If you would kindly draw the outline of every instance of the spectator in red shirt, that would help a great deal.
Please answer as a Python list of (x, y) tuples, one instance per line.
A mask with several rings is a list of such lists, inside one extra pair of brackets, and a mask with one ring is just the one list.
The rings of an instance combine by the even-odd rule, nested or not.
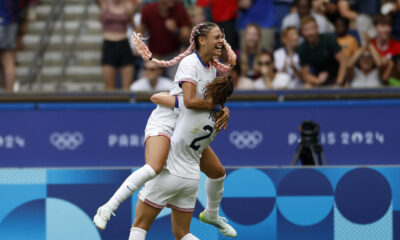
[(377, 34), (376, 38), (371, 41), (371, 42), (377, 50), (381, 56), (387, 59), (389, 59), (393, 56), (399, 54), (400, 54), (400, 43), (394, 39), (392, 37), (392, 26), (391, 17), (389, 16), (383, 16), (381, 15), (376, 17), (374, 23)]
[(212, 16), (212, 21), (218, 24), (219, 27), (224, 31), (226, 40), (231, 46), (234, 50), (238, 49), (238, 35), (236, 27), (236, 21), (238, 14), (238, 0), (197, 0), (197, 5), (204, 7), (210, 5)]
[[(175, 0), (158, 0), (158, 2), (146, 4), (141, 11), (142, 16), (141, 21), (141, 25), (137, 31), (141, 33), (148, 31), (150, 37), (149, 40), (149, 50), (155, 55), (161, 56), (161, 59), (169, 60), (177, 55), (181, 46), (184, 46), (189, 44), (191, 22), (183, 4), (179, 3)], [(167, 69), (167, 75), (173, 80), (178, 65), (173, 65)]]

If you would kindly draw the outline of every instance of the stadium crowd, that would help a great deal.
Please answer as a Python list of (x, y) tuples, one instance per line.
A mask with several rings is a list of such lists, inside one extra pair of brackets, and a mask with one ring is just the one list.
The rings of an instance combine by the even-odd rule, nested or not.
[[(206, 0), (95, 0), (101, 10), (100, 20), (103, 28), (103, 45), (101, 62), (106, 89), (115, 89), (117, 78), (121, 79), (123, 89), (136, 91), (161, 90), (168, 90), (175, 73), (177, 66), (161, 69), (157, 65), (144, 63), (131, 43), (128, 51), (129, 37), (133, 30), (141, 33), (148, 38), (147, 44), (154, 56), (160, 59), (169, 60), (187, 48), (192, 26), (205, 21), (213, 21), (223, 29), (226, 39), (238, 55), (238, 61), (232, 72), (236, 90), (286, 89), (328, 87), (347, 87), (362, 88), (400, 85), (400, 0)], [(0, 53), (6, 88), (10, 89), (15, 79), (15, 66), (10, 66), (10, 62), (14, 62), (15, 37), (11, 37), (10, 33), (17, 11), (11, 11), (5, 3), (18, 1), (6, 1), (0, 3)]]
[[(148, 42), (150, 50), (158, 57), (169, 59), (187, 47), (190, 27), (204, 21), (215, 21), (224, 31), (227, 40), (236, 51), (238, 56), (238, 62), (233, 71), (236, 89), (249, 90), (331, 87), (352, 87), (357, 88), (395, 86), (399, 84), (398, 62), (400, 51), (400, 43), (396, 40), (400, 35), (399, 1), (373, 0), (300, 0), (289, 1), (265, 0), (232, 0), (218, 1), (202, 0), (181, 2), (172, 0), (160, 0), (141, 4), (137, 15), (142, 17), (136, 24), (136, 30), (150, 37)], [(137, 65), (136, 68), (145, 72), (153, 70)], [(163, 75), (172, 79), (174, 75), (172, 70)], [(152, 80), (150, 85), (155, 89), (157, 81)], [(138, 83), (134, 82), (131, 88), (137, 90)]]

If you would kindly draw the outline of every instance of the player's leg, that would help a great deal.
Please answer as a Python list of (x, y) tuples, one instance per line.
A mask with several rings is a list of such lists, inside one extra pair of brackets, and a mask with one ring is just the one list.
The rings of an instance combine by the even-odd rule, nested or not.
[(146, 141), (145, 152), (145, 156), (146, 164), (142, 167), (133, 172), (123, 183), (109, 200), (109, 201), (98, 209), (97, 213), (94, 218), (94, 223), (100, 230), (104, 230), (108, 221), (109, 221), (111, 215), (114, 215), (114, 213), (122, 202), (128, 198), (142, 186), (143, 184), (152, 179), (162, 170), (167, 158), (169, 149), (169, 138), (162, 136), (150, 136)]
[(170, 140), (168, 137), (164, 136), (151, 136), (153, 137), (149, 137), (146, 141), (145, 154), (145, 158), (146, 164), (151, 166), (158, 175), (164, 167), (165, 164), (168, 156), (170, 144)]
[(139, 200), (137, 203), (135, 213), (135, 217), (134, 222), (131, 229), (129, 237), (129, 240), (144, 240), (147, 232), (157, 216), (161, 210), (161, 209), (153, 207)]
[(172, 210), (171, 219), (172, 231), (176, 240), (196, 240), (199, 238), (197, 238), (190, 233), (190, 226), (193, 213), (194, 212), (184, 212), (173, 209)]
[(200, 165), (201, 171), (205, 173), (208, 177), (206, 181), (207, 203), (206, 212), (211, 216), (216, 217), (218, 216), (220, 203), (222, 199), (223, 187), (225, 176), (225, 169), (213, 150), (208, 146), (204, 151), (201, 158)]
[(223, 185), (225, 178), (225, 170), (223, 166), (213, 150), (208, 146), (204, 151), (201, 158), (200, 165), (201, 171), (205, 173), (208, 177), (206, 181), (207, 203), (206, 209), (200, 214), (200, 221), (216, 226), (223, 235), (231, 237), (236, 237), (237, 234), (234, 228), (227, 223), (226, 219), (219, 217), (219, 208), (222, 198), (223, 191), (224, 189)]

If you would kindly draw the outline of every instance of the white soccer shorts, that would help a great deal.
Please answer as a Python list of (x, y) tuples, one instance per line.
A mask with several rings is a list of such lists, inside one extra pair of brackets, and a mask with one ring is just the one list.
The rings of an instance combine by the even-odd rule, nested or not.
[(176, 121), (179, 115), (179, 111), (176, 109), (174, 109), (158, 105), (157, 106), (157, 107), (151, 114), (148, 120), (145, 130), (145, 142), (149, 137), (154, 136), (164, 136), (170, 139), (173, 133), (175, 127)]
[(180, 177), (170, 174), (168, 170), (164, 168), (158, 176), (145, 184), (144, 188), (140, 191), (139, 195), (139, 199), (149, 205), (153, 207), (161, 209), (165, 206), (178, 211), (185, 212), (193, 212), (195, 205), (198, 191), (199, 183), (199, 179), (189, 179)]

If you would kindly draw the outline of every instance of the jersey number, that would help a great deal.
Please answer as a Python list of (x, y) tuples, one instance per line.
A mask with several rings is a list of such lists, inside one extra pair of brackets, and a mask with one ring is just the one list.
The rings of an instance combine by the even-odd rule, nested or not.
[(197, 143), (197, 142), (208, 138), (209, 137), (210, 137), (213, 132), (213, 128), (211, 126), (207, 125), (202, 128), (206, 131), (208, 131), (210, 132), (206, 135), (196, 138), (191, 142), (190, 147), (196, 151), (200, 148), (200, 146), (195, 144)]

